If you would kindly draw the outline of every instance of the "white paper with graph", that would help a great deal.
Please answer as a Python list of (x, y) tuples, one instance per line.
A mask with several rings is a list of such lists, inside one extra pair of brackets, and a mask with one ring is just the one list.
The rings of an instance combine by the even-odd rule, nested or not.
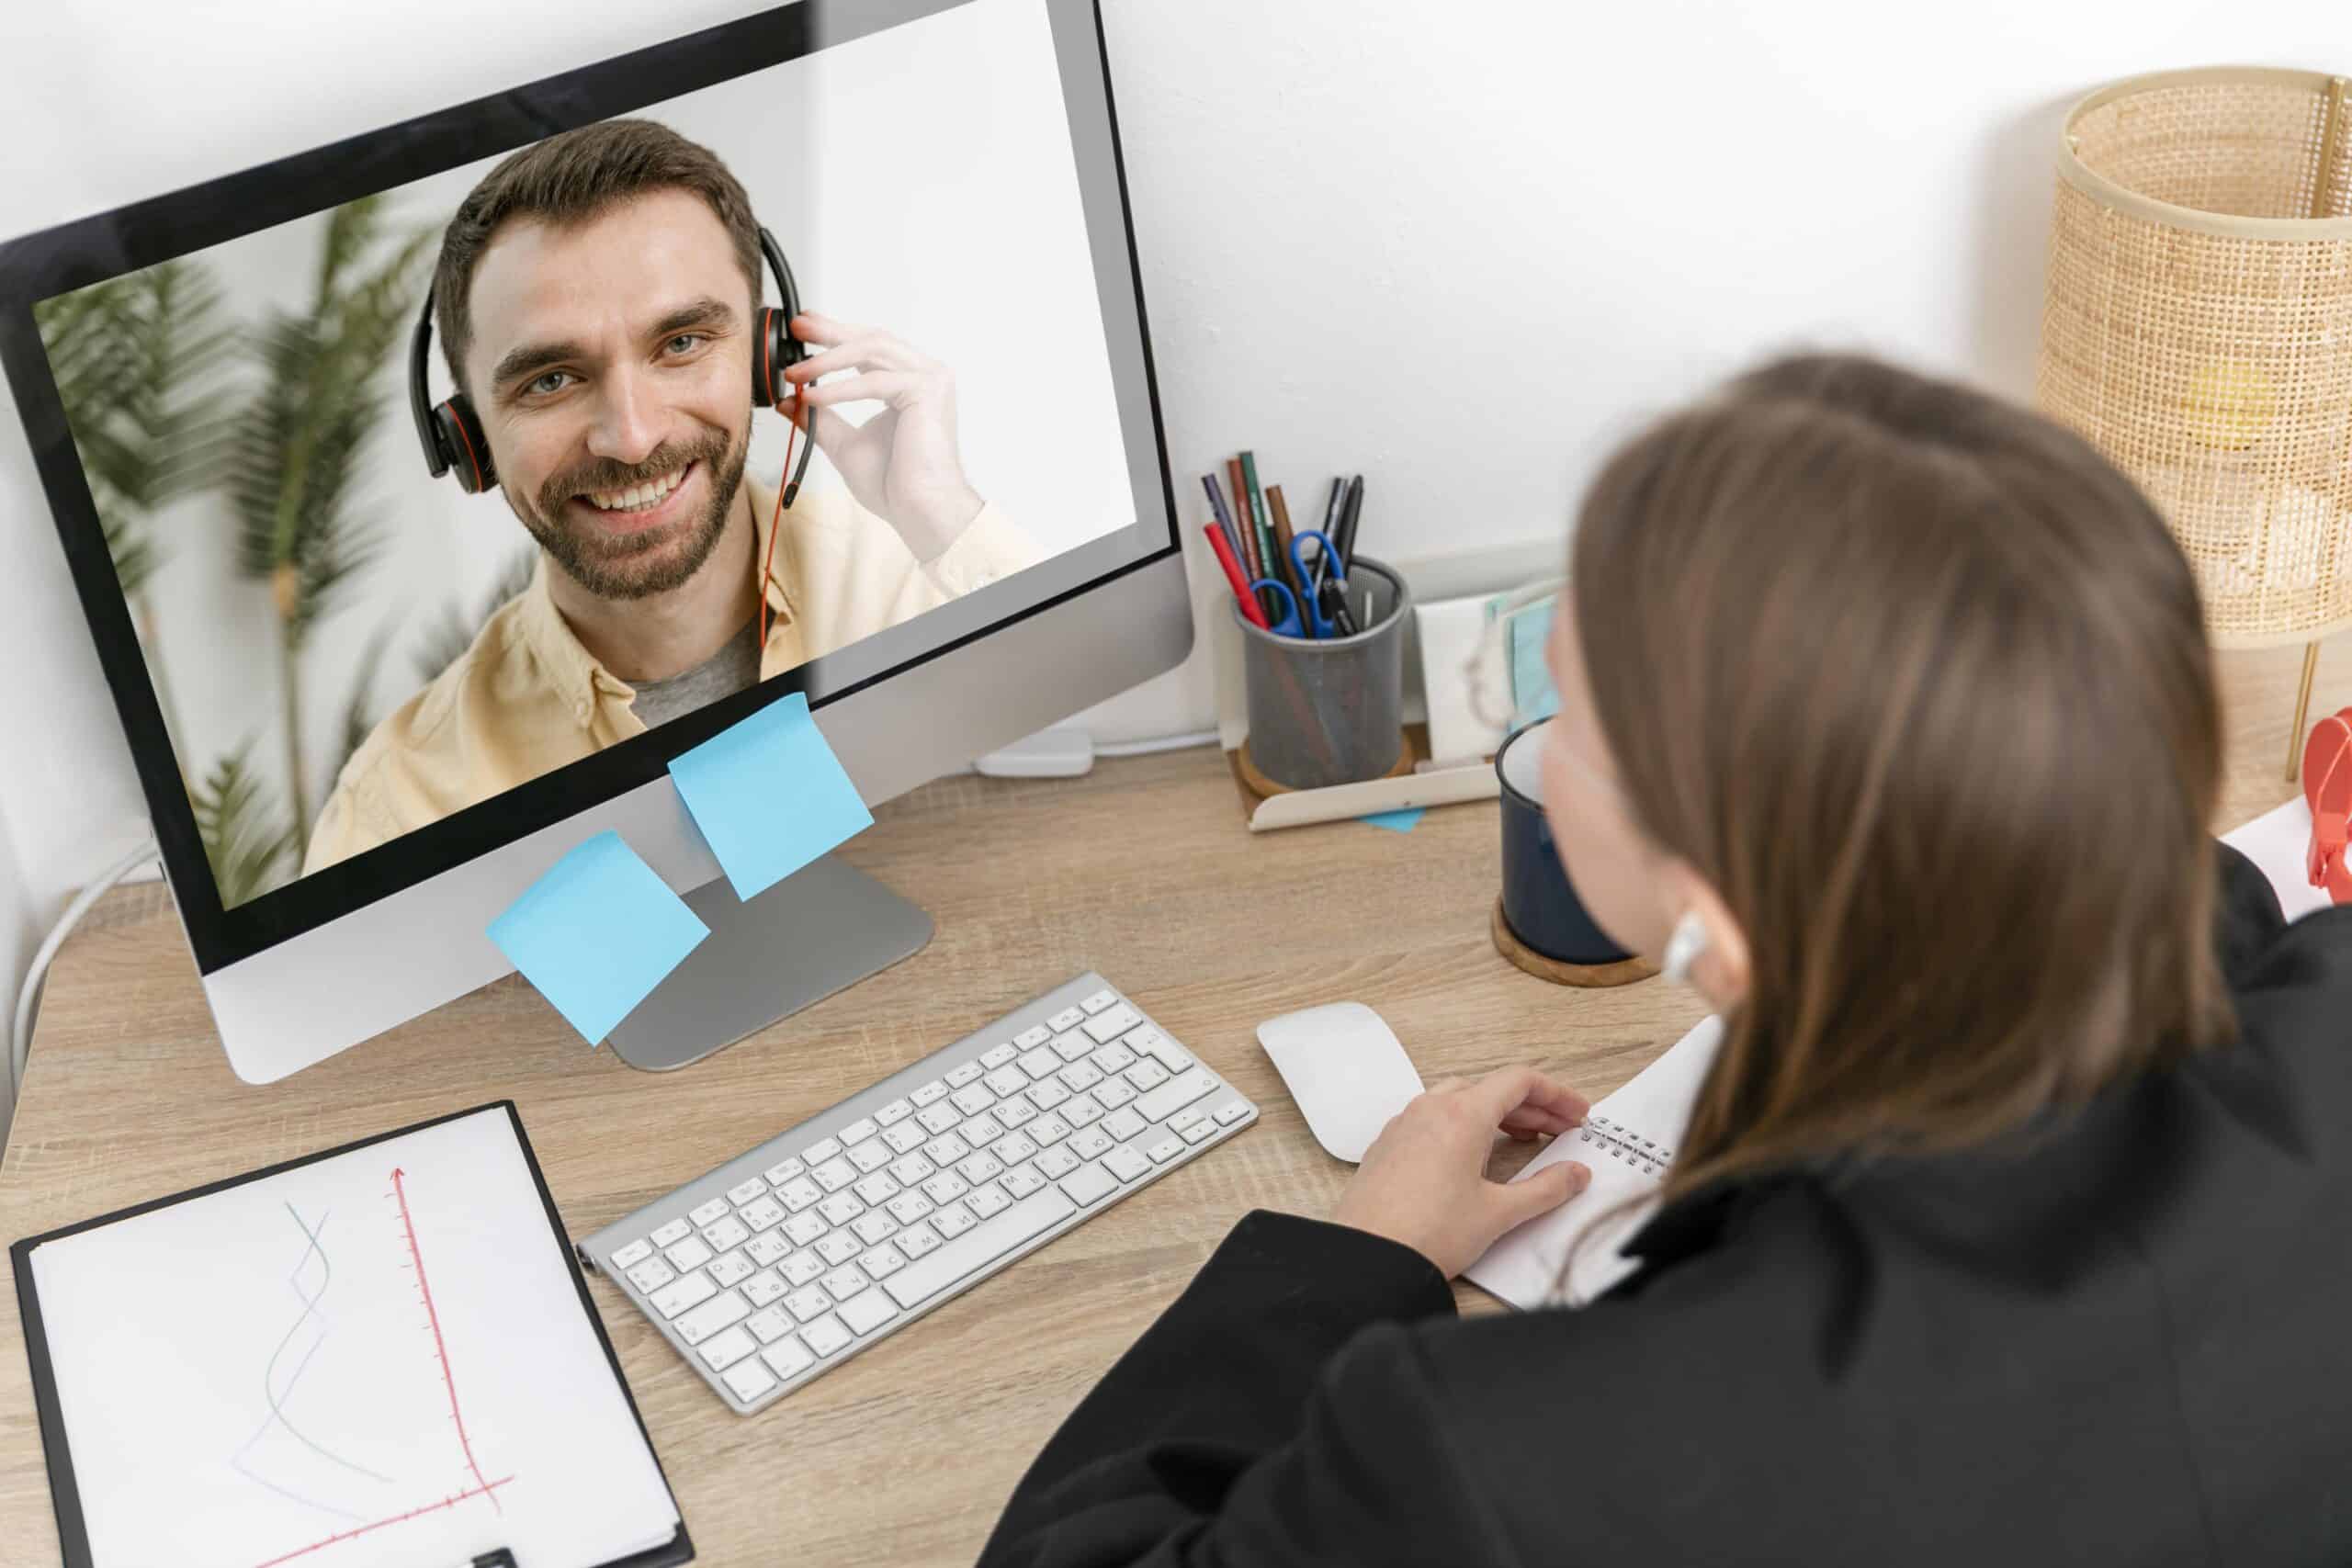
[(528, 1568), (592, 1568), (671, 1541), (680, 1515), (582, 1303), (505, 1109), (492, 1108), (39, 1246), (30, 1257), (85, 1525), (97, 1568), (419, 1568), (506, 1547)]
[(1593, 1172), (1588, 1189), (1561, 1207), (1508, 1233), (1466, 1271), (1466, 1278), (1522, 1310), (1547, 1305), (1580, 1306), (1590, 1302), (1634, 1270), (1621, 1246), (1649, 1219), (1721, 1038), (1721, 1020), (1710, 1016), (1617, 1091), (1595, 1103), (1581, 1129), (1557, 1137), (1512, 1178), (1517, 1181), (1562, 1160), (1577, 1159)]

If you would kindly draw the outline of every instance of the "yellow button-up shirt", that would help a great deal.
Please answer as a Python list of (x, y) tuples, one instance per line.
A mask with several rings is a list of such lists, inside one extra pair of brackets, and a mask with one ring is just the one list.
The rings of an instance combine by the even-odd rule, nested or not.
[[(634, 689), (601, 667), (567, 624), (550, 595), (544, 555), (527, 589), (494, 613), (468, 650), (427, 686), (377, 726), (343, 769), (312, 831), (302, 868), (308, 874), (645, 731), (633, 709)], [(936, 560), (920, 564), (892, 527), (843, 493), (803, 491), (783, 519), (764, 591), (772, 620), (759, 666), (763, 681), (1036, 563), (1037, 548), (990, 503)], [(746, 475), (757, 531), (755, 562), (766, 559), (775, 491)]]

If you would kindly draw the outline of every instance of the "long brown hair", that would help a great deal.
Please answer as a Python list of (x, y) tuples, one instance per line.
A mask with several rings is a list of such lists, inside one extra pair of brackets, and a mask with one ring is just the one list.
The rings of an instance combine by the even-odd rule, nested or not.
[(2212, 940), (2218, 871), (2207, 833), (2220, 778), (2220, 713), (2193, 573), (2147, 499), (2081, 439), (2049, 421), (1984, 395), (1864, 358), (1812, 355), (1774, 362), (1648, 430), (1611, 458), (1587, 495), (1573, 546), (1571, 592), (1597, 715), (1643, 829), (1714, 886), (1748, 937), (1753, 966), (1667, 1186), (1669, 1199), (1724, 1177), (1824, 1156), (1942, 1151), (1980, 1143), (2124, 1077), (2235, 1033)]

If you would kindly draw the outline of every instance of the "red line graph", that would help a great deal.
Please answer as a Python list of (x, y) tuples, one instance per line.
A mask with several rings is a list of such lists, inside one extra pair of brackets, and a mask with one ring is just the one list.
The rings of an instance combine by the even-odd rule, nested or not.
[(350, 1540), (373, 1531), (435, 1511), (449, 1508), (475, 1495), (490, 1495), (495, 1488), (512, 1483), (513, 1475), (449, 1496), (395, 1516), (330, 1536), (258, 1564), (256, 1568), (273, 1568), (334, 1544)]
[(390, 1175), (419, 1288), (432, 1329), (435, 1351), (448, 1395), (451, 1414), (467, 1464), (481, 1494), (490, 1495), (494, 1508), (503, 1513), (472, 1453), (460, 1412), (454, 1380), (405, 1196), (402, 1168), (395, 1168)]

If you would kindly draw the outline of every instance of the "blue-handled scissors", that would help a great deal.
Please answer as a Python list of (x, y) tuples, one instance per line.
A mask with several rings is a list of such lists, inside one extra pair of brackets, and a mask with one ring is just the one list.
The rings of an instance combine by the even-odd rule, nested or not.
[[(1299, 581), (1306, 585), (1305, 613), (1315, 637), (1328, 638), (1339, 634), (1339, 627), (1326, 607), (1332, 600), (1329, 591), (1336, 586), (1338, 598), (1343, 603), (1347, 581), (1342, 573), (1329, 570), (1338, 559), (1327, 536), (1318, 530), (1306, 530), (1294, 535), (1290, 554)], [(1300, 547), (1310, 539), (1317, 545), (1314, 571), (1310, 571)]]
[(1297, 599), (1288, 584), (1275, 578), (1261, 578), (1250, 583), (1250, 588), (1253, 595), (1269, 589), (1278, 595), (1283, 607), (1280, 616), (1272, 620), (1269, 629), (1275, 635), (1301, 638), (1307, 635), (1302, 624)]

